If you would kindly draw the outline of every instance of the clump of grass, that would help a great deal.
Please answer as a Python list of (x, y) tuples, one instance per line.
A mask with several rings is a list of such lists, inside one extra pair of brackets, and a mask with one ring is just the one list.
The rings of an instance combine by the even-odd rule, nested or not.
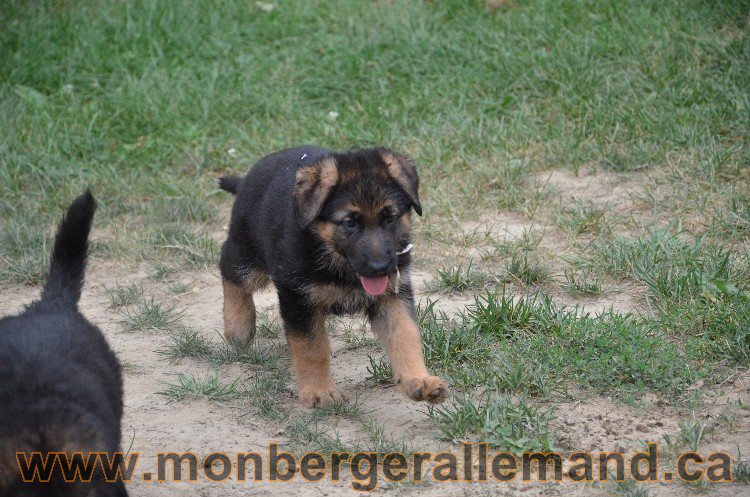
[(169, 250), (180, 255), (193, 269), (204, 269), (216, 264), (218, 251), (216, 242), (209, 235), (176, 228), (165, 228), (159, 233), (156, 244), (158, 248)]
[(45, 281), (49, 263), (50, 251), (52, 246), (47, 230), (29, 219), (18, 219), (8, 216), (0, 225), (0, 275), (3, 281), (33, 285), (39, 285)]
[(664, 335), (654, 330), (653, 322), (610, 311), (594, 316), (555, 306), (547, 295), (537, 294), (528, 298), (515, 298), (504, 293), (496, 294), (488, 293), (476, 297), (475, 305), (468, 308), (467, 317), (472, 325), (494, 342), (498, 354), (505, 354), (507, 360), (516, 360), (530, 364), (543, 364), (547, 367), (541, 372), (546, 376), (551, 374), (571, 379), (586, 387), (605, 392), (616, 392), (625, 398), (649, 388), (675, 395), (702, 376), (702, 370), (691, 365), (681, 350)]
[(566, 282), (566, 288), (571, 294), (579, 296), (598, 296), (603, 294), (603, 289), (601, 281), (601, 277), (597, 274), (584, 268), (574, 269), (565, 268), (564, 275)]
[(732, 473), (735, 482), (747, 485), (750, 485), (750, 461), (742, 460), (741, 455), (742, 454), (738, 454), (738, 459), (733, 468)]
[(241, 378), (236, 378), (228, 384), (222, 384), (216, 372), (203, 378), (199, 379), (192, 375), (178, 374), (177, 383), (167, 385), (165, 390), (158, 392), (160, 394), (168, 397), (174, 400), (182, 400), (200, 398), (204, 398), (214, 401), (225, 401), (238, 396), (238, 388)]
[(276, 365), (282, 356), (281, 352), (277, 348), (269, 347), (259, 347), (254, 342), (247, 344), (229, 344), (223, 347), (214, 349), (208, 359), (213, 363), (219, 365), (223, 364), (240, 363), (260, 366), (266, 369), (271, 369)]
[(393, 379), (393, 372), (390, 363), (383, 359), (377, 360), (368, 354), (369, 365), (367, 367), (367, 372), (369, 376), (366, 377), (366, 380), (376, 384), (384, 384), (391, 383)]
[(548, 266), (547, 266), (534, 257), (530, 257), (526, 251), (521, 254), (513, 254), (510, 260), (506, 262), (505, 271), (508, 277), (507, 281), (517, 281), (526, 285), (538, 285), (551, 281), (551, 272)]
[(694, 452), (698, 451), (700, 444), (706, 434), (711, 433), (712, 429), (705, 424), (698, 420), (693, 419), (689, 421), (681, 421), (678, 423), (679, 431), (677, 438), (679, 444), (688, 450)]
[(121, 312), (121, 323), (125, 325), (126, 329), (130, 331), (161, 330), (170, 330), (179, 320), (182, 314), (173, 306), (165, 306), (155, 301), (153, 297), (148, 300), (143, 300), (132, 310), (126, 309)]
[(436, 407), (431, 414), (431, 419), (446, 440), (457, 441), (475, 438), (487, 442), (495, 449), (519, 453), (535, 451), (547, 452), (555, 449), (549, 426), (552, 416), (552, 410), (544, 410), (530, 403), (524, 398), (515, 401), (508, 395), (499, 398), (490, 396), (484, 399), (477, 399), (467, 396), (456, 397), (452, 404)]
[(367, 331), (363, 331), (360, 333), (355, 332), (352, 328), (347, 328), (342, 338), (348, 350), (352, 350), (367, 347), (376, 346), (378, 342), (377, 338), (373, 336)]
[(118, 285), (111, 289), (107, 289), (107, 296), (110, 302), (110, 305), (115, 308), (123, 307), (132, 305), (138, 302), (143, 298), (144, 292), (143, 288), (133, 283), (125, 286)]
[(259, 414), (268, 419), (278, 421), (282, 421), (289, 417), (289, 409), (283, 407), (282, 401), (288, 391), (288, 384), (291, 378), (291, 374), (288, 368), (278, 368), (272, 366), (263, 370), (255, 377), (251, 381), (246, 393), (250, 398), (252, 403), (257, 410)]
[(437, 269), (437, 276), (428, 289), (428, 291), (435, 292), (445, 292), (449, 293), (480, 289), (485, 285), (490, 278), (488, 274), (482, 271), (473, 268), (472, 263), (468, 263), (465, 267), (462, 263), (453, 267)]
[(154, 281), (159, 282), (163, 281), (171, 276), (176, 271), (175, 267), (169, 265), (164, 263), (157, 263), (153, 268), (149, 276)]
[(486, 337), (475, 327), (471, 326), (465, 319), (459, 321), (451, 319), (443, 312), (436, 312), (435, 307), (436, 301), (429, 301), (426, 305), (417, 307), (417, 314), (422, 335), (424, 356), (426, 363), (431, 370), (443, 373), (450, 377), (450, 384), (457, 386), (473, 386), (487, 383), (494, 375), (494, 371), (491, 365), (493, 357), (491, 348)]
[(750, 236), (750, 195), (734, 195), (728, 208), (724, 211), (716, 212), (713, 217), (713, 232), (733, 238), (741, 239)]
[[(506, 294), (504, 287), (501, 293), (486, 292), (485, 294), (476, 296), (474, 305), (467, 310), (467, 314), (475, 329), (479, 330), (483, 335), (492, 336), (496, 338), (508, 338), (520, 333), (533, 332), (535, 327), (542, 326), (548, 327), (548, 321), (554, 314), (552, 302), (545, 294), (538, 294), (528, 299), (516, 298)], [(540, 323), (541, 319), (545, 324)]]
[(608, 208), (598, 206), (590, 202), (587, 203), (579, 202), (573, 206), (564, 208), (562, 212), (556, 217), (556, 222), (559, 227), (574, 235), (589, 233), (599, 234), (606, 230), (607, 226), (605, 216)]
[(193, 282), (175, 282), (168, 285), (169, 291), (175, 294), (181, 295), (190, 292), (194, 287)]
[(537, 396), (543, 398), (566, 398), (568, 394), (567, 386), (564, 378), (560, 377), (557, 370), (554, 366), (539, 360), (533, 360), (536, 355), (533, 351), (527, 350), (519, 354), (507, 354), (507, 358), (499, 355), (492, 379), (484, 384), (487, 386), (488, 390), (506, 393)]
[(338, 417), (342, 417), (354, 420), (358, 419), (364, 414), (363, 410), (364, 400), (358, 396), (353, 399), (349, 399), (343, 403), (317, 407), (312, 411), (311, 416), (316, 419), (325, 418), (333, 416)]
[(648, 497), (650, 494), (648, 489), (645, 485), (638, 484), (635, 480), (626, 478), (624, 481), (618, 481), (614, 478), (610, 478), (611, 482), (612, 493), (622, 497)]
[(177, 360), (185, 358), (196, 358), (203, 359), (209, 357), (214, 353), (214, 349), (209, 340), (198, 331), (185, 329), (181, 329), (169, 335), (169, 342), (165, 348), (159, 351), (159, 353), (173, 360)]

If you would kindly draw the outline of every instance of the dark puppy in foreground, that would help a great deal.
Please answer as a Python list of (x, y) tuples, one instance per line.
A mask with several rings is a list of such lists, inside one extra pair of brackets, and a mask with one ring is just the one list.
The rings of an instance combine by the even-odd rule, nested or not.
[(23, 483), (15, 454), (22, 451), (29, 459), (33, 453), (65, 452), (70, 457), (73, 453), (112, 452), (120, 450), (120, 421), (122, 413), (122, 386), (119, 363), (99, 329), (87, 321), (77, 310), (83, 282), (90, 228), (96, 205), (93, 196), (88, 192), (74, 200), (58, 229), (54, 245), (49, 275), (39, 300), (28, 306), (22, 314), (0, 319), (0, 496), (58, 497), (69, 496), (127, 496), (123, 482), (106, 483), (100, 471), (95, 471), (91, 482), (65, 483), (58, 466), (48, 483)]
[(328, 314), (366, 312), (373, 330), (385, 348), (393, 367), (394, 379), (403, 393), (412, 399), (439, 402), (445, 398), (447, 387), (445, 381), (428, 373), (424, 363), (421, 339), (416, 320), (410, 276), (411, 209), (421, 215), (416, 168), (409, 158), (384, 148), (336, 152), (306, 145), (263, 157), (244, 178), (224, 177), (218, 181), (221, 188), (236, 195), (227, 239), (222, 248), (220, 266), (223, 279), (225, 336), (228, 340), (241, 343), (253, 340), (256, 320), (253, 293), (273, 282), (276, 288), (301, 402), (306, 407), (342, 402), (345, 398), (335, 384), (330, 371), (330, 346), (325, 331), (325, 319)]

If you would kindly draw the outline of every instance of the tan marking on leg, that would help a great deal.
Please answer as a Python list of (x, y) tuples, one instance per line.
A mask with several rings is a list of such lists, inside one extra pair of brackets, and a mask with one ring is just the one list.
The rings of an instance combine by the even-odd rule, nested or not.
[(247, 292), (242, 288), (224, 278), (223, 283), (224, 303), (223, 307), (224, 327), (224, 335), (227, 340), (232, 343), (246, 343), (252, 341), (256, 330), (256, 313), (252, 293)]
[(407, 303), (396, 297), (388, 297), (381, 305), (380, 309), (372, 321), (372, 329), (383, 345), (389, 357), (393, 368), (394, 378), (400, 390), (407, 396), (417, 401), (424, 400), (433, 403), (442, 402), (445, 398), (447, 391), (447, 384), (443, 379), (430, 375), (425, 366), (420, 333), (417, 325)]
[(246, 293), (251, 294), (268, 286), (271, 281), (267, 273), (257, 270), (252, 270), (248, 275), (244, 277), (242, 288)]
[(325, 332), (324, 317), (322, 312), (316, 317), (312, 333), (305, 335), (296, 330), (287, 330), (287, 339), (289, 346), (292, 364), (297, 379), (299, 402), (306, 407), (312, 407), (338, 404), (346, 401), (343, 393), (336, 386), (330, 371), (330, 357), (331, 351), (329, 341)]

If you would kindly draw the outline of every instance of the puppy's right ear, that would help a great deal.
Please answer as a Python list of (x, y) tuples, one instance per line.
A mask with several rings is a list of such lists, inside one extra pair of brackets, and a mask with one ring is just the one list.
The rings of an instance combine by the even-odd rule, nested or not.
[(317, 218), (329, 196), (338, 183), (339, 175), (335, 160), (331, 157), (325, 157), (316, 163), (298, 170), (296, 174), (296, 181), (293, 193), (297, 219), (301, 228), (306, 228)]

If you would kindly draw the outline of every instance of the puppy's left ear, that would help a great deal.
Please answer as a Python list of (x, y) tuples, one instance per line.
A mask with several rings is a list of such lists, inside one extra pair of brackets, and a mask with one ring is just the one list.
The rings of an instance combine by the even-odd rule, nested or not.
[(293, 194), (297, 220), (301, 228), (307, 228), (317, 218), (329, 196), (338, 183), (339, 175), (335, 160), (331, 157), (325, 157), (317, 162), (298, 170), (296, 174), (296, 180)]
[(386, 165), (389, 176), (395, 181), (408, 196), (415, 211), (419, 216), (423, 215), (418, 193), (419, 185), (419, 179), (415, 165), (411, 158), (405, 155), (399, 154), (387, 149), (380, 150), (381, 157)]

